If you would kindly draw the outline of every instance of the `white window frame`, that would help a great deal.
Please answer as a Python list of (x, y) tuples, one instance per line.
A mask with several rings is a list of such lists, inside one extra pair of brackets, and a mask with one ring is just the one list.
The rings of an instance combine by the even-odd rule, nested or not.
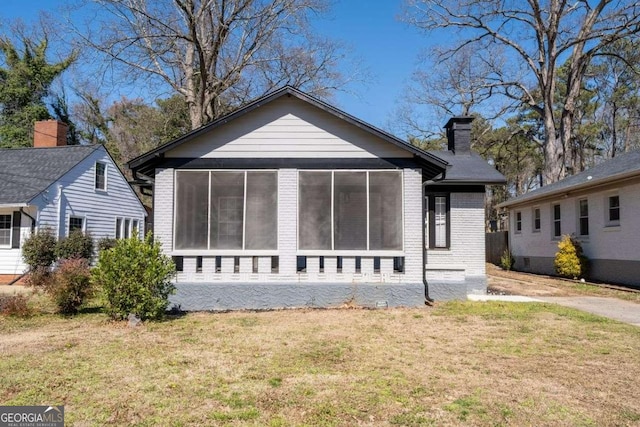
[(82, 233), (86, 233), (86, 216), (82, 215), (69, 215), (67, 219), (67, 236), (69, 236), (71, 232), (71, 220), (74, 219), (79, 219), (82, 221), (82, 225), (81, 229)]
[(521, 234), (522, 232), (522, 211), (516, 211), (514, 215), (514, 233), (517, 234)]
[[(577, 202), (577, 228), (578, 236), (584, 238), (588, 237), (590, 232), (589, 217), (589, 203), (588, 198), (580, 198)], [(587, 223), (587, 233), (583, 233), (582, 226), (581, 224), (583, 219), (586, 219)], [(581, 208), (583, 202), (586, 202), (587, 215), (585, 216), (582, 215)]]
[[(296, 188), (296, 255), (301, 256), (359, 256), (363, 254), (367, 256), (371, 256), (400, 257), (405, 256), (405, 202), (404, 179), (404, 170), (388, 169), (306, 169), (297, 171)], [(332, 248), (335, 247), (334, 237), (334, 208), (335, 172), (366, 172), (367, 226), (367, 249), (348, 250), (340, 249), (325, 250), (299, 249), (299, 239), (300, 225), (298, 219), (300, 210), (299, 201), (300, 172), (331, 172), (331, 242)], [(401, 191), (401, 207), (402, 241), (400, 250), (369, 250), (370, 231), (369, 192), (369, 172), (395, 172), (400, 173)]]
[[(95, 191), (104, 192), (106, 192), (108, 187), (108, 165), (106, 162), (100, 161), (96, 161), (94, 168), (94, 187)], [(104, 188), (99, 188), (98, 185), (98, 174), (97, 172), (98, 164), (100, 164), (104, 166)]]
[[(617, 193), (610, 193), (605, 196), (604, 206), (605, 210), (605, 227), (619, 227), (621, 222), (621, 206), (620, 195)], [(618, 197), (618, 220), (611, 220), (611, 210), (610, 203), (612, 198)]]
[(11, 249), (13, 240), (13, 212), (6, 214), (1, 212), (0, 216), (8, 216), (9, 218), (9, 241), (8, 245), (0, 244), (0, 248), (5, 249)]
[[(552, 203), (551, 206), (551, 233), (552, 239), (557, 240), (561, 238), (562, 236), (562, 205), (559, 203)], [(556, 222), (559, 222), (560, 226), (560, 231), (559, 235), (556, 235), (555, 230), (555, 226)], [(559, 206), (559, 217), (557, 220), (555, 217), (555, 206)]]
[[(531, 212), (532, 216), (532, 232), (535, 233), (539, 233), (541, 230), (541, 224), (542, 226), (541, 219), (541, 208), (539, 207), (533, 207)], [(538, 214), (538, 218), (537, 219), (538, 223), (538, 227), (536, 227), (536, 213)]]
[[(278, 241), (280, 211), (279, 196), (278, 197), (276, 207), (276, 249), (245, 249), (246, 239), (245, 229), (246, 225), (246, 203), (247, 181), (247, 173), (256, 172), (261, 172), (265, 173), (270, 172), (276, 174), (276, 189), (279, 194), (280, 190), (279, 169), (175, 169), (173, 177), (173, 208), (172, 213), (173, 217), (172, 221), (173, 225), (172, 234), (172, 256), (215, 256), (219, 255), (232, 256), (241, 256), (250, 254), (253, 256), (279, 256)], [(211, 248), (211, 187), (212, 173), (219, 172), (240, 172), (244, 173), (243, 212), (243, 234), (242, 249), (176, 249), (175, 246), (175, 231), (177, 228), (177, 217), (176, 213), (177, 199), (176, 185), (177, 175), (180, 172), (207, 172), (209, 177), (207, 232), (207, 247)]]

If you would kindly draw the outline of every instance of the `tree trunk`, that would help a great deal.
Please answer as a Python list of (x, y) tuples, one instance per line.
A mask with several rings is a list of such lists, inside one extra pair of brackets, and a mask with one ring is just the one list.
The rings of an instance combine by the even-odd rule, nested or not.
[(545, 134), (544, 155), (545, 167), (543, 171), (543, 185), (547, 185), (557, 181), (565, 176), (564, 153), (562, 140), (558, 138), (553, 113), (551, 106), (545, 106), (544, 115), (544, 124)]

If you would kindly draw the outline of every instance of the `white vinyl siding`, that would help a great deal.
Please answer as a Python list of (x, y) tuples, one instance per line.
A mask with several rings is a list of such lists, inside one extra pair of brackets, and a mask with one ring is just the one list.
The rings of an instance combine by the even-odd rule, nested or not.
[(365, 131), (315, 107), (293, 97), (283, 97), (259, 108), (244, 116), (240, 117), (210, 133), (200, 136), (165, 153), (166, 158), (178, 157), (190, 158), (315, 158), (412, 158), (411, 153)]
[[(35, 199), (33, 203), (39, 210), (37, 215), (39, 228), (47, 227), (53, 230), (60, 238), (66, 234), (69, 216), (85, 217), (85, 231), (95, 239), (106, 237), (114, 238), (116, 234), (113, 218), (126, 217), (138, 220), (140, 224), (144, 224), (145, 211), (141, 203), (104, 148), (100, 147), (73, 168)], [(108, 183), (108, 191), (95, 191), (95, 162), (106, 163), (106, 179)]]

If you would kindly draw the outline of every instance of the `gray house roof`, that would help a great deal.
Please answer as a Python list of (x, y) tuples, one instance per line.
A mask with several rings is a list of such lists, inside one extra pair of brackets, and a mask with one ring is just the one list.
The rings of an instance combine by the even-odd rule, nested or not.
[(88, 156), (101, 146), (94, 145), (92, 146), (70, 146), (43, 148), (0, 149), (0, 205), (16, 205), (28, 203)]
[(565, 178), (552, 184), (537, 189), (515, 198), (509, 200), (498, 205), (499, 208), (511, 206), (568, 193), (572, 191), (588, 189), (612, 182), (637, 176), (640, 176), (640, 150), (621, 154), (580, 173)]
[(475, 184), (479, 183), (488, 184), (505, 184), (507, 179), (484, 159), (475, 153), (459, 155), (449, 151), (429, 151), (429, 153), (437, 156), (450, 164), (447, 169), (445, 178), (441, 184)]

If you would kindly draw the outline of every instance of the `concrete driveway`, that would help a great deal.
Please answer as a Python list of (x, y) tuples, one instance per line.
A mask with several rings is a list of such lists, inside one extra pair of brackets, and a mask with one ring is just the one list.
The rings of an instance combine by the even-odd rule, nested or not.
[(546, 302), (553, 303), (577, 309), (630, 324), (640, 327), (640, 304), (635, 303), (615, 298), (598, 297), (590, 296), (573, 296), (571, 297), (536, 297), (536, 299)]
[(475, 301), (496, 301), (519, 302), (542, 302), (553, 303), (598, 315), (640, 327), (640, 304), (615, 298), (587, 296), (556, 297), (538, 296), (533, 297), (513, 295), (469, 295), (467, 299)]

